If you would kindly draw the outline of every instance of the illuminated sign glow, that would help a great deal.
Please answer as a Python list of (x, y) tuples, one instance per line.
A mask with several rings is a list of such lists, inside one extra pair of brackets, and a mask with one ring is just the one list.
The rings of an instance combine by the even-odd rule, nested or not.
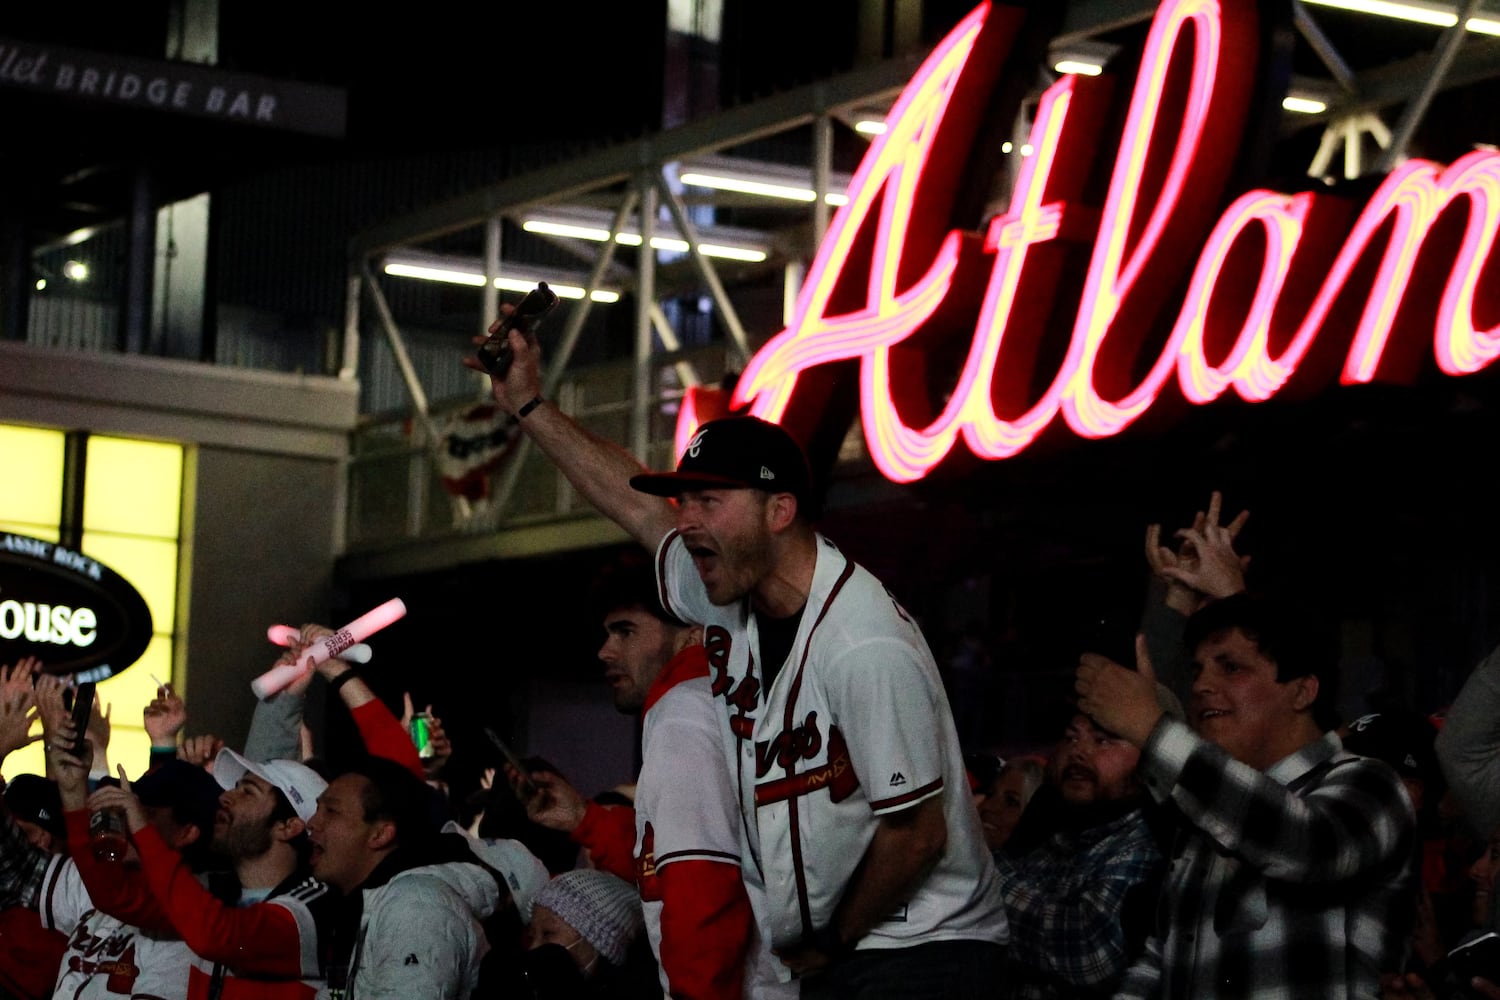
[(99, 561), (61, 545), (9, 532), (0, 532), (0, 663), (14, 663), (29, 655), (39, 658), (49, 673), (78, 675), (84, 679), (103, 680), (125, 669), (138, 659), (151, 639), (152, 619), (144, 598), (122, 577)]
[[(1101, 209), (1085, 203), (1086, 179), (1116, 84), (1109, 76), (1065, 76), (1042, 96), (1008, 208), (980, 234), (946, 229), (956, 188), (981, 126), (976, 111), (1010, 53), (1023, 15), (1013, 7), (980, 5), (933, 51), (903, 92), (856, 174), (808, 273), (787, 327), (750, 360), (729, 405), (791, 426), (820, 420), (827, 381), (837, 366), (858, 363), (861, 421), (873, 462), (893, 482), (920, 480), (948, 456), (960, 435), (973, 455), (992, 460), (1019, 454), (1061, 417), (1084, 439), (1116, 436), (1159, 400), (1172, 376), (1186, 401), (1204, 405), (1232, 387), (1245, 401), (1262, 402), (1292, 384), (1307, 392), (1325, 368), (1307, 359), (1348, 345), (1340, 379), (1345, 385), (1410, 377), (1425, 323), (1440, 370), (1452, 376), (1480, 371), (1500, 356), (1500, 284), (1491, 261), (1500, 219), (1500, 153), (1472, 152), (1449, 166), (1413, 159), (1388, 176), (1363, 207), (1327, 193), (1246, 192), (1222, 208), (1255, 90), (1259, 32), (1253, 0), (1167, 0), (1159, 6), (1144, 47)], [(1068, 261), (1088, 254), (1065, 353), (1049, 389), (1028, 399), (1040, 345), (1052, 324)], [(951, 392), (937, 405), (926, 382), (928, 352), (970, 323), (972, 340)], [(1150, 368), (1138, 364), (1156, 329), (1169, 329)], [(678, 441), (690, 436), (697, 414), (688, 406), (679, 415)], [(1185, 285), (1175, 322), (1164, 324), (1169, 296)]]
[(89, 607), (71, 608), (67, 606), (5, 600), (0, 602), (0, 639), (17, 639), (24, 635), (27, 640), (36, 643), (68, 644), (83, 647), (91, 645), (97, 637), (97, 614)]

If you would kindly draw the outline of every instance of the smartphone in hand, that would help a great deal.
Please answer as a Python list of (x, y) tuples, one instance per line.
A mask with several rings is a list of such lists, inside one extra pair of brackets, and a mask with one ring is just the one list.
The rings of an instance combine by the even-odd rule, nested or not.
[(1479, 977), (1500, 985), (1500, 934), (1489, 931), (1453, 948), (1448, 954), (1448, 962), (1462, 983), (1467, 984), (1472, 978)]
[(523, 298), (510, 314), (502, 317), (496, 330), (478, 349), (477, 356), (482, 365), (494, 376), (503, 379), (512, 361), (512, 352), (509, 341), (509, 331), (516, 328), (529, 337), (534, 335), (543, 318), (556, 306), (559, 300), (557, 294), (543, 281)]
[(504, 758), (518, 774), (522, 791), (522, 797), (528, 799), (536, 794), (539, 790), (529, 777), (529, 770), (524, 763), (498, 735), (491, 727), (485, 727), (485, 734), (501, 753)]
[(78, 685), (74, 693), (71, 709), (71, 717), (76, 735), (74, 743), (68, 749), (68, 753), (73, 756), (82, 759), (87, 751), (86, 734), (96, 695), (95, 682), (85, 682)]

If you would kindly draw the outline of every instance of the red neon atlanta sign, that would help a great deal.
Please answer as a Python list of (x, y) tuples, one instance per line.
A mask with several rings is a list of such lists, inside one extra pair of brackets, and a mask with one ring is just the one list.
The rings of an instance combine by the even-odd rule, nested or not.
[[(993, 461), (1023, 452), (1059, 416), (1084, 439), (1118, 435), (1169, 391), (1204, 405), (1231, 388), (1249, 402), (1321, 388), (1341, 364), (1340, 382), (1352, 384), (1409, 376), (1429, 335), (1439, 369), (1452, 376), (1480, 371), (1500, 356), (1500, 266), (1490, 255), (1500, 226), (1500, 155), (1475, 151), (1448, 166), (1412, 158), (1388, 176), (1362, 206), (1332, 194), (1250, 190), (1220, 209), (1253, 100), (1259, 33), (1254, 0), (1165, 0), (1151, 23), (1102, 207), (1087, 202), (1084, 188), (1116, 82), (1109, 77), (1064, 77), (1043, 94), (1008, 209), (981, 234), (947, 229), (955, 188), (978, 135), (980, 113), (1019, 32), (1022, 11), (986, 4), (977, 8), (933, 51), (903, 92), (858, 170), (809, 271), (789, 325), (756, 354), (739, 380), (729, 406), (783, 423), (816, 423), (824, 411), (828, 364), (858, 361), (862, 425), (879, 471), (897, 483), (921, 479), (949, 455), (959, 437), (974, 456)], [(1088, 254), (1066, 354), (1054, 379), (1038, 399), (1031, 388), (1040, 338), (1059, 321), (1059, 286), (1080, 287), (1067, 266)], [(951, 393), (935, 404), (925, 383), (925, 354), (955, 332), (954, 311), (972, 320), (975, 299), (980, 303), (971, 343)], [(1160, 356), (1138, 382), (1143, 343), (1178, 308)], [(697, 421), (687, 405), (679, 422), (679, 438)]]

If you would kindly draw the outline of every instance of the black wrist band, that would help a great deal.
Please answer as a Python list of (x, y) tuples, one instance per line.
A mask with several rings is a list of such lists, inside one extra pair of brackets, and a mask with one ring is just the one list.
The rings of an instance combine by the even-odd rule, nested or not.
[(520, 408), (517, 412), (517, 419), (523, 419), (544, 402), (542, 397), (539, 395), (534, 397)]
[(347, 670), (329, 683), (328, 687), (330, 692), (337, 692), (343, 686), (358, 676), (357, 672), (352, 668)]

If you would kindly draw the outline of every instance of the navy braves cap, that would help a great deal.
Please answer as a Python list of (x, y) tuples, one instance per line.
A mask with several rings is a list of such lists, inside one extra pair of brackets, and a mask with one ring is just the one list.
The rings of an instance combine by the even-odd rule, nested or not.
[(222, 791), (217, 781), (202, 768), (179, 759), (171, 758), (156, 765), (132, 783), (132, 788), (145, 806), (170, 807), (178, 823), (194, 823), (205, 836), (212, 834)]
[(1365, 715), (1347, 724), (1348, 733), (1341, 738), (1344, 748), (1352, 753), (1385, 761), (1403, 777), (1415, 778), (1434, 788), (1442, 788), (1443, 776), (1434, 745), (1438, 729), (1417, 711), (1397, 708)]
[(749, 488), (774, 493), (789, 493), (796, 497), (800, 511), (811, 517), (813, 501), (809, 466), (803, 450), (793, 437), (780, 425), (752, 416), (731, 416), (704, 423), (688, 443), (675, 472), (641, 474), (631, 478), (630, 485), (636, 490), (657, 496), (676, 497), (687, 491), (706, 489)]
[(57, 838), (66, 838), (66, 833), (61, 798), (56, 782), (38, 775), (22, 773), (15, 776), (5, 788), (3, 797), (7, 808), (18, 818), (37, 824)]

